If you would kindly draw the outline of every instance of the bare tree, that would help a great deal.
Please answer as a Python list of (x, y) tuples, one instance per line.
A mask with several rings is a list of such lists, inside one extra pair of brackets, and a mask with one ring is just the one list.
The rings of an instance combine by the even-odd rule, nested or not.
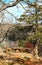
[[(23, 1), (28, 4), (27, 5), (29, 6), (27, 7), (28, 10), (28, 7), (31, 8), (33, 7), (35, 10), (34, 14), (31, 13), (31, 11), (29, 17), (28, 16), (25, 16), (23, 19), (21, 18), (23, 22), (24, 20), (27, 21), (28, 20), (28, 21), (35, 21), (36, 23), (35, 27), (36, 27), (35, 33), (37, 32), (37, 27), (38, 25), (37, 25), (38, 21), (42, 20), (42, 6), (37, 3), (38, 2), (38, 0), (36, 0), (36, 2), (33, 3), (30, 3), (30, 0), (17, 0), (15, 2), (14, 1), (12, 3), (6, 4), (2, 0), (0, 0), (1, 3), (0, 12), (3, 12), (5, 10), (14, 17), (17, 20), (19, 21), (15, 16), (13, 16), (13, 14), (6, 10), (6, 9), (17, 5), (19, 2), (22, 7), (26, 12), (28, 12), (21, 3), (20, 1)], [(37, 44), (38, 42), (36, 42), (35, 48), (36, 48), (35, 50), (37, 51)], [(38, 55), (38, 53), (36, 52), (36, 55)], [(37, 41), (40, 39), (38, 38)], [(4, 17), (2, 19), (2, 22)], [(8, 31), (5, 34), (7, 34)], [(0, 17), (2, 17), (2, 15)], [(30, 10), (29, 10), (30, 11)], [(8, 29), (9, 30), (9, 29)], [(36, 35), (36, 34), (35, 34)]]

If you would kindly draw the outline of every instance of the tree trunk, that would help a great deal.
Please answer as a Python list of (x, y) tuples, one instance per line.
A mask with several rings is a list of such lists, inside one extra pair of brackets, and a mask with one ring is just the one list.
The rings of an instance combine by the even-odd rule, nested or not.
[(38, 52), (38, 45), (36, 45), (35, 48), (35, 58), (38, 59), (39, 59)]

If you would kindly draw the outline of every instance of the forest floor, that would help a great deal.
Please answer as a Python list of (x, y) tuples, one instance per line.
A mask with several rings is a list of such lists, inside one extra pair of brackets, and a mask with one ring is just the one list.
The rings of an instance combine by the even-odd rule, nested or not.
[(0, 52), (0, 65), (42, 65), (42, 57), (38, 58), (40, 59), (35, 59), (33, 56), (33, 54), (25, 52), (21, 52), (17, 50), (18, 51), (14, 51), (10, 50), (11, 51), (7, 50), (9, 51), (5, 50), (4, 52)]

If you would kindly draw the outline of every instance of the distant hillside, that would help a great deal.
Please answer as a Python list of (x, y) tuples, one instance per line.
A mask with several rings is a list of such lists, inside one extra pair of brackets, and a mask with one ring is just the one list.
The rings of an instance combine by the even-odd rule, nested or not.
[(0, 24), (0, 35), (5, 32), (10, 28), (17, 26), (23, 26), (23, 27), (27, 26), (31, 26), (33, 24), (27, 25), (29, 24)]
[(13, 25), (14, 24), (0, 24), (0, 32), (2, 30), (3, 31), (7, 31), (9, 27)]

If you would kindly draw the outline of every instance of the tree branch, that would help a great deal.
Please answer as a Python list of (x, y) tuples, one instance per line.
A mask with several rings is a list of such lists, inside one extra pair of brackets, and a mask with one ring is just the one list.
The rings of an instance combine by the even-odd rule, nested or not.
[(0, 12), (6, 9), (7, 8), (12, 7), (17, 5), (21, 0), (15, 0), (17, 1), (9, 4), (7, 4), (3, 3), (2, 7), (0, 8)]

